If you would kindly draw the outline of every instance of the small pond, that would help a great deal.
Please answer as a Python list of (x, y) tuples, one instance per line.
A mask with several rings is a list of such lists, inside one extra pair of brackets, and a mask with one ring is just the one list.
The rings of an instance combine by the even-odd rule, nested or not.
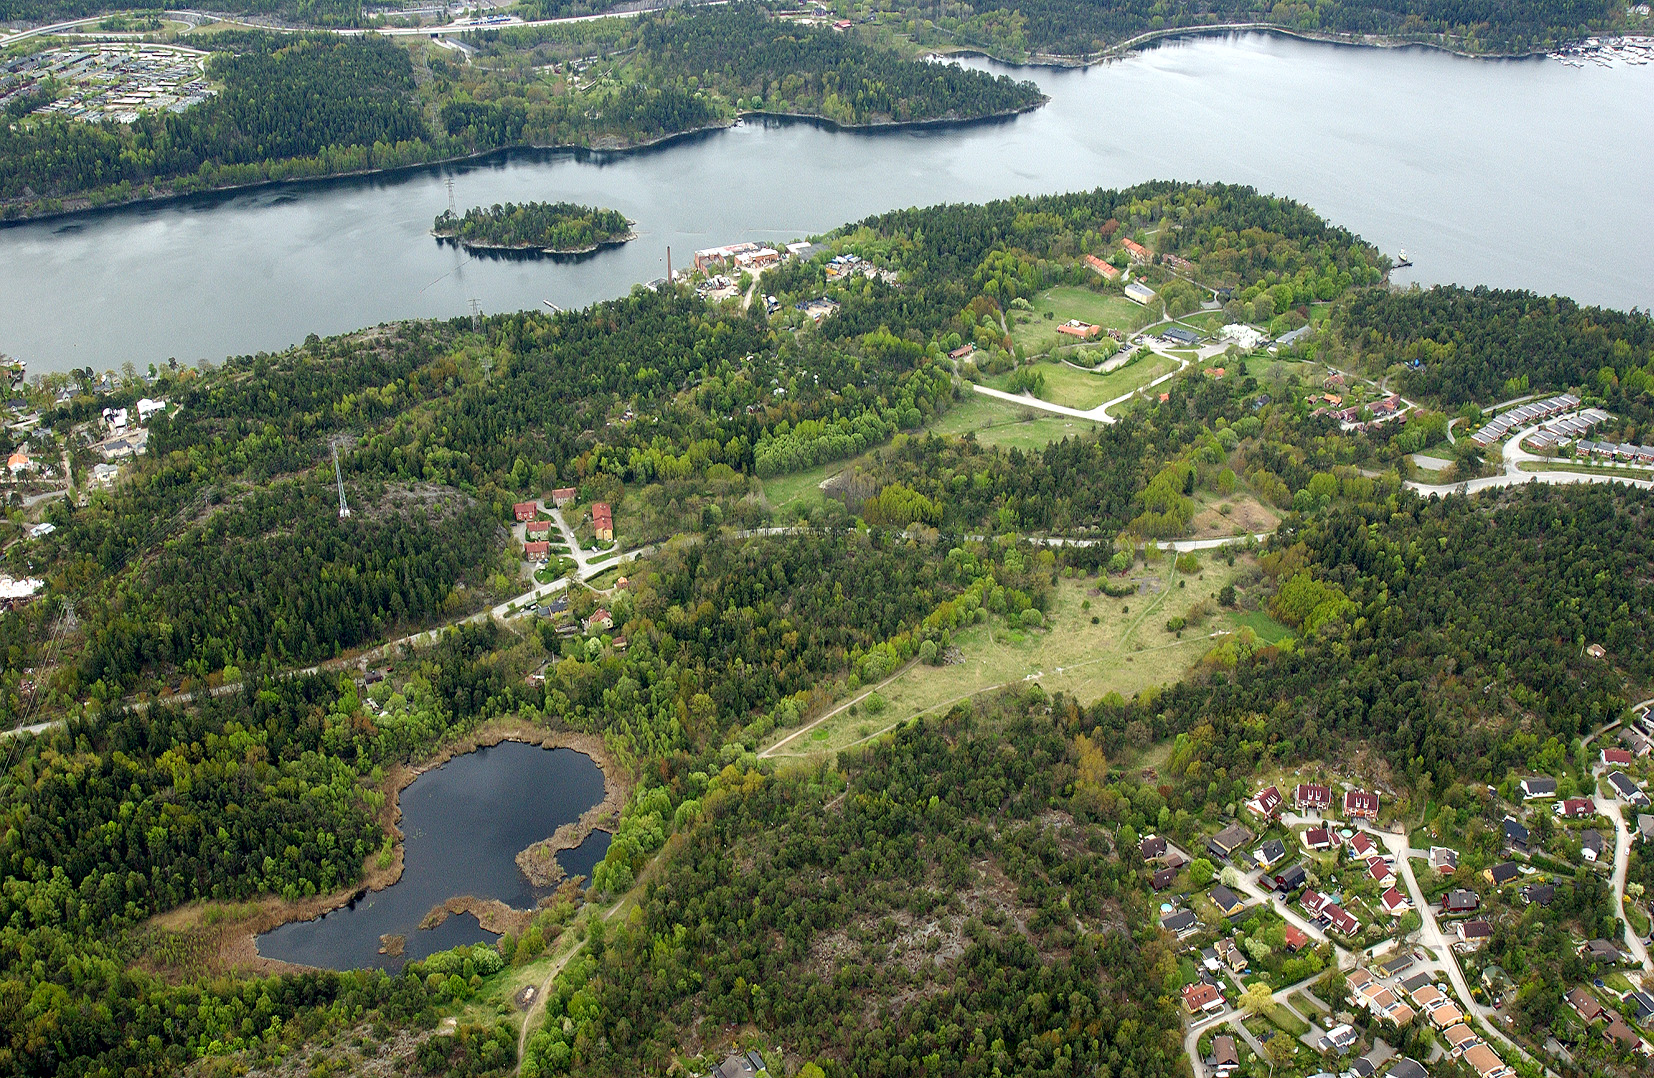
[[(467, 895), (500, 900), (517, 909), (530, 909), (546, 892), (531, 886), (515, 862), (516, 853), (577, 819), (605, 797), (603, 772), (590, 757), (569, 749), (546, 749), (513, 741), (465, 754), (416, 778), (401, 794), (404, 870), (398, 882), (313, 921), (286, 924), (258, 938), (259, 952), (266, 957), (324, 968), (398, 967), (404, 962), (460, 945), (495, 940), (470, 913), (451, 916), (437, 928), (422, 930), (418, 927), (432, 908), (451, 898)], [(567, 872), (587, 875), (606, 850), (610, 835), (596, 831), (579, 847), (559, 856)], [(406, 949), (402, 958), (380, 954), (381, 936), (403, 935)]]

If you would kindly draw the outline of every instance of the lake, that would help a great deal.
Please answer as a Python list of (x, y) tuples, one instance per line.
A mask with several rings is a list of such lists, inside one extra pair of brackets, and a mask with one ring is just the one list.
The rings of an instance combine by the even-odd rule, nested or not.
[[(286, 924), (258, 937), (258, 949), (266, 957), (323, 968), (343, 969), (376, 966), (389, 968), (464, 944), (495, 940), (470, 914), (451, 916), (436, 929), (422, 930), (418, 927), (432, 908), (450, 898), (466, 895), (500, 900), (517, 909), (531, 909), (546, 892), (534, 889), (515, 863), (515, 854), (580, 816), (603, 799), (606, 788), (601, 770), (591, 758), (568, 748), (551, 750), (515, 742), (504, 742), (456, 758), (419, 776), (400, 794), (405, 866), (398, 882), (313, 921)], [(381, 935), (406, 937), (403, 960), (379, 954)], [(608, 844), (597, 831), (577, 850), (564, 852), (568, 857)]]
[[(1417, 265), (1402, 280), (1524, 287), (1623, 308), (1654, 306), (1654, 205), (1645, 183), (1654, 170), (1654, 66), (1580, 69), (1545, 60), (1478, 61), (1424, 49), (1364, 50), (1249, 32), (1173, 39), (1109, 65), (1080, 70), (993, 68), (1036, 80), (1053, 100), (1035, 113), (986, 124), (858, 133), (802, 122), (753, 122), (624, 155), (522, 150), (456, 166), (219, 194), (0, 229), (0, 347), (40, 371), (207, 358), (287, 347), (311, 332), (330, 334), (410, 316), (461, 316), (475, 298), (484, 312), (589, 304), (664, 274), (666, 247), (686, 266), (694, 249), (745, 239), (791, 240), (893, 207), (1132, 184), (1157, 177), (1232, 181), (1296, 198), (1393, 254), (1405, 250)], [(513, 200), (569, 200), (618, 208), (636, 221), (639, 240), (574, 262), (474, 258), (427, 235), (434, 217), (447, 207), (449, 178), (459, 207)]]

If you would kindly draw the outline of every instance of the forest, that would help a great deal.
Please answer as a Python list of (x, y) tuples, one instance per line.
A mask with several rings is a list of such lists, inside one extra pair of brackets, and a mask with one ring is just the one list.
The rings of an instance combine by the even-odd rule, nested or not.
[(1545, 50), (1555, 45), (1614, 28), (1623, 17), (1621, 6), (1599, 0), (1528, 0), (1510, 5), (1479, 0), (1303, 0), (1287, 4), (1239, 0), (1187, 0), (1172, 4), (1136, 0), (1102, 3), (1092, 0), (992, 0), (945, 11), (938, 19), (938, 9), (922, 4), (904, 5), (900, 10), (912, 19), (934, 20), (938, 40), (974, 45), (1009, 60), (1034, 54), (1092, 57), (1139, 35), (1173, 28), (1236, 23), (1266, 23), (1297, 31), (1437, 42), (1468, 53), (1521, 53)]
[[(362, 10), (361, 0), (215, 0), (214, 11), (248, 15), (267, 15), (306, 26), (325, 27), (344, 27), (360, 25)], [(130, 10), (132, 5), (109, 0), (0, 0), (0, 22), (49, 22), (79, 18), (104, 12)]]
[[(524, 1075), (664, 1073), (761, 1033), (799, 1078), (1185, 1073), (1177, 990), (1196, 976), (1161, 931), (1136, 838), (1153, 829), (1189, 840), (1231, 818), (1259, 775), (1321, 761), (1370, 760), (1399, 796), (1466, 820), (1515, 774), (1577, 771), (1577, 741), (1650, 693), (1654, 494), (1615, 485), (1531, 486), (1427, 499), (1408, 489), (1393, 430), (1345, 430), (1304, 395), (1303, 357), (1226, 356), (1222, 379), (1192, 367), (1107, 425), (1023, 446), (937, 430), (975, 395), (947, 354), (961, 338), (1027, 369), (1006, 320), (1050, 287), (1106, 289), (1081, 259), (1114, 254), (1126, 236), (1228, 288), (1248, 315), (1324, 313), (1316, 357), (1502, 387), (1501, 348), (1550, 342), (1543, 377), (1635, 406), (1648, 388), (1647, 320), (1514, 294), (1386, 291), (1380, 252), (1296, 203), (1230, 185), (1151, 182), (1129, 188), (882, 213), (819, 237), (823, 250), (761, 276), (778, 310), (647, 287), (579, 311), (393, 324), (94, 392), (90, 374), (41, 397), (42, 425), (76, 460), (103, 408), (157, 393), (172, 402), (117, 485), (39, 510), (54, 532), (7, 546), (7, 570), (46, 579), (43, 597), (0, 615), (2, 717), (61, 724), (0, 743), (0, 1075), (328, 1073), (383, 1051), (411, 1072), (501, 1076), (519, 1062), (509, 978), (542, 970), (549, 988), (521, 1060)], [(561, 892), (521, 931), (386, 972), (248, 974), (219, 945), (262, 904), (349, 897), (395, 850), (387, 799), (399, 772), (500, 723), (594, 735), (634, 787), (586, 892)], [(1080, 700), (1014, 678), (905, 722), (883, 697), (894, 674), (951, 678), (982, 653), (1042, 645), (1079, 609), (1151, 618), (1187, 656), (1162, 685)], [(561, 487), (613, 507), (619, 533), (648, 556), (567, 591), (568, 617), (463, 618), (524, 589), (522, 552), (504, 537), (516, 502)], [(1488, 951), (1538, 985), (1514, 1011), (1521, 1030), (1543, 1031), (1583, 969), (1568, 934), (1611, 924), (1601, 881), (1581, 876), (1542, 914), (1504, 917)], [(1266, 541), (1166, 558), (1157, 541), (1187, 535), (1203, 507), (1245, 498), (1280, 524)], [(779, 764), (760, 747), (839, 706), (865, 708), (868, 734), (847, 750)], [(1206, 581), (1220, 617), (1184, 638), (1186, 591)], [(819, 493), (804, 508), (772, 508), (779, 479)], [(427, 644), (369, 650), (433, 624), (451, 627)], [(877, 272), (828, 277), (829, 258), (849, 253)], [(825, 294), (839, 306), (818, 324), (792, 305)], [(333, 450), (352, 513), (337, 515)]]
[(461, 218), (446, 211), (435, 220), (432, 231), (439, 237), (453, 240), (467, 248), (535, 249), (561, 253), (585, 252), (600, 246), (624, 241), (632, 236), (630, 221), (617, 211), (567, 203), (530, 202), (519, 205), (511, 203), (469, 208)]
[(853, 37), (772, 18), (760, 7), (742, 4), (691, 13), (671, 12), (568, 26), (477, 31), (474, 61), (462, 65), (401, 39), (229, 30), (212, 35), (208, 74), (223, 90), (183, 113), (144, 114), (131, 124), (88, 124), (45, 115), (0, 127), (0, 216), (11, 218), (163, 194), (399, 167), (519, 145), (615, 148), (730, 123), (741, 110), (810, 114), (846, 124), (975, 119), (1031, 109), (1045, 100), (1032, 84), (948, 65), (926, 63)]

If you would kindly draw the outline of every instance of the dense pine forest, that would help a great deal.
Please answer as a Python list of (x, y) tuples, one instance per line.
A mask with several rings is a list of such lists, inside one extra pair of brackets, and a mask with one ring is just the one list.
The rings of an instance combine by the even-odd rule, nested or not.
[[(1289, 944), (1274, 905), (1217, 913), (1206, 838), (1245, 814), (1257, 787), (1299, 775), (1372, 783), (1415, 844), (1453, 843), (1495, 929), (1483, 952), (1522, 983), (1506, 1010), (1523, 1045), (1565, 1037), (1582, 1076), (1634, 1074), (1634, 1065), (1570, 1019), (1562, 995), (1601, 973), (1579, 948), (1621, 934), (1612, 881), (1543, 804), (1528, 867), (1556, 882), (1548, 906), (1478, 881), (1503, 858), (1503, 815), (1520, 776), (1543, 774), (1588, 791), (1599, 732), (1652, 692), (1650, 491), (1612, 483), (1421, 494), (1408, 484), (1415, 441), (1443, 453), (1445, 418), (1522, 376), (1635, 417), (1650, 406), (1648, 320), (1520, 294), (1389, 289), (1380, 252), (1300, 205), (1242, 187), (1153, 181), (1129, 188), (900, 211), (846, 225), (751, 283), (775, 304), (646, 287), (580, 311), (390, 325), (96, 391), (92, 376), (32, 390), (44, 438), (83, 476), (102, 409), (163, 395), (145, 451), (97, 489), (4, 522), (7, 572), (43, 580), (40, 596), (0, 613), (0, 717), (48, 726), (0, 742), (0, 1075), (399, 1073), (486, 1075), (702, 1074), (734, 1047), (758, 1052), (775, 1078), (1187, 1074), (1181, 992), (1201, 981), (1202, 947), (1240, 938), (1254, 978), (1343, 999), (1333, 942)], [(584, 881), (563, 885), (500, 937), (375, 972), (272, 968), (244, 947), (255, 933), (341, 905), (400, 867), (395, 797), (416, 768), (486, 737), (584, 737), (623, 786), (609, 849)], [(993, 371), (1115, 377), (1027, 344), (1053, 303), (1155, 318), (1176, 301), (1187, 318), (1316, 330), (1296, 347), (1214, 350), (1147, 382), (1102, 423), (1058, 427), (972, 388)], [(518, 504), (558, 492), (594, 558), (587, 506), (609, 503), (620, 547), (642, 554), (557, 586), (568, 608), (553, 611), (517, 534)], [(1329, 389), (1355, 394), (1363, 372), (1404, 382), (1412, 413), (1390, 424), (1341, 422), (1325, 404)], [(1094, 268), (1130, 241), (1165, 307), (1145, 316)], [(1153, 832), (1203, 854), (1164, 886), (1139, 843)], [(1357, 1017), (1361, 1030), (1426, 1059), (1435, 1036), (1423, 1022), (1399, 1033)], [(1289, 1035), (1281, 1077), (1318, 1073), (1320, 1052)], [(1158, 926), (1162, 901), (1199, 913), (1192, 944)], [(1367, 914), (1346, 955), (1410, 930)], [(1205, 528), (1236, 541), (1202, 550), (1165, 547)], [(1182, 274), (1229, 294), (1180, 295)], [(334, 450), (351, 515), (337, 514)], [(1252, 1020), (1291, 1023), (1259, 1002)]]

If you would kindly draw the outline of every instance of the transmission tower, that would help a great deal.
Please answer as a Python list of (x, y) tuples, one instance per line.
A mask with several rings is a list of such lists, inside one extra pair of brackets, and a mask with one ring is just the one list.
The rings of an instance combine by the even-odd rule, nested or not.
[(446, 185), (448, 197), (448, 210), (450, 215), (457, 215), (453, 180), (451, 177), (446, 180)]
[(481, 323), (480, 300), (473, 297), (470, 301), (470, 307), (473, 330), (479, 332)]
[(332, 452), (339, 498), (339, 508), (338, 513), (340, 520), (348, 517), (352, 514), (347, 503), (342, 481), (342, 474), (339, 462), (336, 442), (332, 446)]

